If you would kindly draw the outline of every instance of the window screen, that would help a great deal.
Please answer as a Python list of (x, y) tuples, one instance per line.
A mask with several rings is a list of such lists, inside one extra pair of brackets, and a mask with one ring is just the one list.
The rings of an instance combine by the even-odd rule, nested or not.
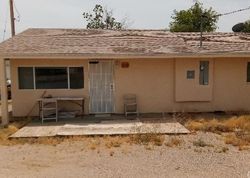
[(36, 87), (38, 89), (63, 89), (68, 88), (68, 81), (67, 68), (65, 67), (36, 67), (35, 69)]
[(84, 74), (83, 67), (69, 67), (70, 84), (70, 88), (73, 89), (79, 89), (84, 88)]
[(34, 89), (34, 82), (33, 67), (18, 67), (18, 75), (19, 85), (19, 89)]
[(201, 61), (200, 64), (200, 85), (208, 85), (209, 83), (209, 61)]
[(248, 62), (247, 67), (247, 82), (250, 82), (250, 62)]

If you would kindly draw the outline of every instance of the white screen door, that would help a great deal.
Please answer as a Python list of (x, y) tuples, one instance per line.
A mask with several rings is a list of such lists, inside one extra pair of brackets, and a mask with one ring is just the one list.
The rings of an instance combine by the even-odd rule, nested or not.
[(91, 61), (89, 62), (90, 86), (90, 113), (113, 113), (114, 111), (114, 88), (113, 77), (114, 73), (113, 72), (114, 70), (113, 61)]

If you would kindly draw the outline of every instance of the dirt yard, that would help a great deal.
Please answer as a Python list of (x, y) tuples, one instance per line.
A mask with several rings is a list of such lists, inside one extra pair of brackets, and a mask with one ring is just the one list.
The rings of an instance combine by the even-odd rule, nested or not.
[(40, 140), (39, 144), (33, 143), (29, 140), (26, 144), (17, 144), (6, 146), (0, 146), (0, 177), (95, 177), (172, 177), (200, 177), (218, 177), (222, 178), (235, 177), (247, 177), (250, 167), (250, 150), (245, 150), (239, 151), (239, 148), (231, 145), (225, 144), (223, 136), (213, 133), (196, 132), (195, 134), (176, 136), (170, 136), (152, 137), (155, 142), (147, 142), (149, 137), (141, 138), (145, 141), (140, 144), (134, 144), (131, 140), (135, 140), (138, 138), (124, 137), (104, 137), (72, 138), (57, 142), (52, 139), (47, 142)]
[(7, 128), (0, 128), (0, 177), (8, 178), (9, 177), (67, 177), (125, 177), (155, 177), (198, 177), (213, 177), (226, 178), (231, 177), (238, 178), (250, 178), (250, 115), (222, 115), (206, 114), (198, 115), (180, 114), (174, 117), (192, 132), (187, 135), (160, 135), (153, 133), (124, 136), (84, 137), (75, 136), (69, 137), (46, 137), (23, 139), (8, 139), (8, 137), (26, 124), (27, 120), (12, 122)]

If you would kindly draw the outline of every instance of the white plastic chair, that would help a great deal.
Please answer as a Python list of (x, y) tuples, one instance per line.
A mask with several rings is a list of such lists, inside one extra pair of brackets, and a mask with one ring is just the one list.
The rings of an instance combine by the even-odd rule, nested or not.
[(136, 114), (138, 118), (139, 115), (137, 102), (137, 98), (135, 94), (125, 94), (123, 100), (124, 98), (124, 108), (125, 116), (127, 117), (128, 114)]
[(45, 120), (56, 120), (57, 123), (58, 119), (58, 111), (57, 100), (52, 98), (43, 98), (41, 101), (41, 116), (42, 122), (43, 124)]

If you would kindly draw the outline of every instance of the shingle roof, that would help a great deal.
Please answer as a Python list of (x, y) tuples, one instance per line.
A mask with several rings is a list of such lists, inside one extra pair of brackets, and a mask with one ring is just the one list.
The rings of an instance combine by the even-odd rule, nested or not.
[(105, 56), (115, 57), (124, 56), (136, 56), (140, 57), (167, 56), (171, 55), (175, 56), (184, 55), (199, 55), (203, 54), (207, 55), (216, 54), (245, 54), (250, 55), (250, 34), (222, 33), (204, 33), (203, 40), (203, 47), (199, 48), (200, 40), (200, 33), (173, 33), (163, 30), (124, 30), (120, 31), (102, 30), (70, 29), (29, 29), (0, 44), (0, 55), (5, 57), (9, 56), (13, 57), (24, 56), (51, 56), (55, 55), (64, 56), (98, 57)]

